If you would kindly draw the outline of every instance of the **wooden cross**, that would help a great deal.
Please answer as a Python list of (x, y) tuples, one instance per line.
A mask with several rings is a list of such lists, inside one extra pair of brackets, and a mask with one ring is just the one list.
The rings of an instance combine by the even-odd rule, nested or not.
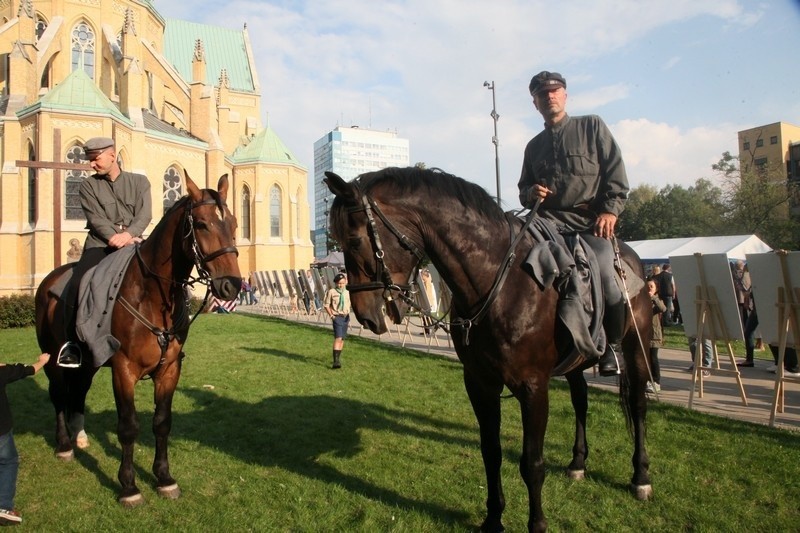
[[(92, 171), (90, 164), (81, 164), (56, 161), (50, 162), (17, 160), (15, 163), (17, 167), (30, 168), (37, 169), (36, 178), (38, 183), (38, 169), (52, 169), (54, 182), (53, 194), (54, 198), (53, 205), (54, 253), (54, 268), (61, 265), (61, 186), (61, 170), (71, 170)], [(55, 158), (59, 158), (61, 153), (61, 130), (57, 128), (53, 130), (53, 152)], [(37, 202), (40, 200), (37, 194)]]

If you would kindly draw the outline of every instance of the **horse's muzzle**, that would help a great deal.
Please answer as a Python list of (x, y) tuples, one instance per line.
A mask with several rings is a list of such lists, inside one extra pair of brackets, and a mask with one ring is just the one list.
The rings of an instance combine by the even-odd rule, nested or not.
[(234, 299), (238, 296), (241, 289), (242, 281), (240, 277), (226, 276), (227, 277), (216, 278), (212, 279), (211, 284), (212, 293), (219, 299), (228, 301)]

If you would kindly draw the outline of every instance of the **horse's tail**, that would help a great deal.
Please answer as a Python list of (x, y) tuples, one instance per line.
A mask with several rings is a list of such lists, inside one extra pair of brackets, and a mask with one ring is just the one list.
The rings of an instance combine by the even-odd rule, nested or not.
[(630, 393), (630, 387), (629, 372), (624, 368), (621, 373), (619, 383), (620, 383), (619, 390), (619, 402), (624, 415), (627, 429), (630, 436), (633, 437), (633, 433), (634, 429), (633, 424), (633, 414), (631, 408), (631, 403), (629, 399)]

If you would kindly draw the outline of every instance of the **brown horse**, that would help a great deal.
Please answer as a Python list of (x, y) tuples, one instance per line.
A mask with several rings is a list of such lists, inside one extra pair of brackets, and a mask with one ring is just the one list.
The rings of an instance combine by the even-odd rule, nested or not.
[[(500, 406), (502, 387), (507, 387), (521, 404), (523, 431), (523, 454), (519, 469), (529, 491), (529, 531), (544, 531), (547, 526), (541, 495), (545, 472), (543, 448), (548, 415), (548, 385), (559, 360), (559, 347), (564, 342), (564, 331), (556, 318), (557, 293), (553, 288), (542, 289), (517, 263), (506, 269), (512, 250), (523, 257), (533, 244), (531, 236), (525, 234), (511, 251), (514, 232), (520, 233), (521, 221), (505, 215), (483, 188), (442, 172), (415, 168), (391, 168), (361, 176), (349, 184), (333, 173), (327, 173), (326, 185), (336, 195), (330, 214), (332, 235), (343, 247), (353, 308), (360, 322), (377, 334), (386, 332), (385, 311), (397, 324), (403, 319), (404, 305), (396, 305), (406, 291), (420, 261), (427, 255), (452, 292), (451, 335), (463, 369), (466, 390), (479, 424), (482, 455), (487, 479), (487, 516), (480, 528), (485, 531), (503, 531), (501, 518), (505, 505), (501, 481)], [(645, 500), (652, 494), (645, 446), (646, 384), (649, 375), (644, 348), (649, 345), (653, 311), (645, 288), (632, 299), (623, 350), (626, 370), (620, 380), (621, 402), (635, 440), (632, 486), (637, 497)], [(572, 462), (567, 469), (572, 478), (583, 478), (588, 449), (586, 437), (587, 385), (582, 371), (594, 362), (589, 361), (566, 373), (576, 414), (576, 431)], [(623, 259), (643, 278), (641, 263), (629, 247), (622, 245)]]
[[(234, 239), (237, 221), (225, 205), (228, 189), (227, 174), (220, 178), (217, 191), (199, 188), (186, 174), (187, 194), (168, 211), (136, 252), (125, 273), (112, 312), (111, 333), (121, 345), (105, 365), (111, 367), (114, 392), (118, 415), (117, 432), (122, 449), (122, 458), (118, 478), (122, 486), (119, 501), (125, 505), (134, 506), (144, 501), (135, 482), (133, 451), (139, 428), (134, 401), (134, 385), (148, 375), (153, 379), (155, 411), (153, 420), (156, 448), (153, 469), (159, 494), (169, 498), (177, 498), (181, 491), (170, 474), (168, 459), (168, 438), (171, 427), (171, 405), (181, 371), (182, 347), (186, 340), (190, 323), (189, 316), (188, 285), (198, 281), (208, 285), (217, 298), (230, 301), (239, 294), (241, 279)], [(49, 381), (49, 393), (56, 412), (56, 453), (60, 458), (71, 459), (74, 453), (69, 430), (78, 448), (85, 448), (89, 443), (83, 428), (85, 399), (97, 369), (90, 357), (84, 357), (81, 368), (65, 369), (58, 366), (54, 356), (45, 368)], [(64, 341), (63, 306), (51, 290), (73, 266), (69, 264), (57, 268), (44, 279), (36, 292), (36, 327), (38, 341), (42, 351), (56, 354)], [(194, 267), (199, 278), (189, 280)]]

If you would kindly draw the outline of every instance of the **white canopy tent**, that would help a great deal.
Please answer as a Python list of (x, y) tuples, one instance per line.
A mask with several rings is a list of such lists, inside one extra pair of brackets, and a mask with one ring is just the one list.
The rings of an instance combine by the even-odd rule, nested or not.
[(681, 256), (692, 255), (696, 253), (708, 254), (725, 253), (729, 260), (746, 259), (746, 254), (764, 253), (772, 250), (769, 246), (755, 235), (736, 235), (731, 236), (696, 237), (646, 240), (627, 242), (636, 252), (644, 263), (662, 262), (668, 262), (670, 256)]

